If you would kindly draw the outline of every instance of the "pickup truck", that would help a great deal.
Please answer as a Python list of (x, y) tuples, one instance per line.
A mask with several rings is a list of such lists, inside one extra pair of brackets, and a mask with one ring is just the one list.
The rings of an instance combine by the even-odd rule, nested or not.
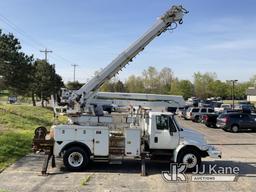
[(241, 130), (248, 130), (248, 129), (256, 131), (256, 115), (254, 115), (243, 113), (227, 113), (225, 114), (221, 114), (217, 119), (217, 124), (216, 122), (217, 127), (221, 128), (226, 131), (231, 131), (235, 133), (239, 132)]

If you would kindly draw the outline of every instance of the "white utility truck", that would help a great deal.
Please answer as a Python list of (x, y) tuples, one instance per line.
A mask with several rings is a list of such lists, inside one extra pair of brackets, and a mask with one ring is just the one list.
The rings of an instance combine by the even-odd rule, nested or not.
[(209, 156), (215, 158), (221, 158), (221, 152), (214, 147), (209, 145), (201, 134), (188, 129), (184, 129), (179, 126), (172, 113), (164, 112), (153, 112), (148, 107), (141, 106), (135, 110), (131, 109), (127, 112), (119, 113), (103, 114), (101, 105), (92, 105), (92, 101), (99, 87), (105, 82), (114, 76), (123, 68), (156, 37), (161, 35), (164, 31), (176, 29), (177, 25), (182, 23), (182, 17), (188, 12), (181, 6), (172, 6), (164, 15), (160, 17), (154, 25), (141, 37), (127, 49), (123, 52), (98, 74), (82, 87), (78, 90), (73, 92), (68, 99), (67, 112), (69, 123), (65, 125), (53, 125), (49, 134), (44, 127), (40, 127), (35, 130), (35, 136), (33, 142), (33, 147), (34, 151), (43, 151), (48, 155), (43, 165), (42, 174), (46, 173), (49, 160), (52, 158), (52, 166), (55, 165), (54, 156), (63, 157), (63, 161), (66, 168), (72, 171), (78, 171), (82, 170), (88, 166), (90, 161), (96, 161), (114, 163), (120, 163), (125, 159), (134, 159), (141, 160), (142, 164), (142, 174), (145, 175), (145, 159), (158, 160), (164, 160), (187, 164), (188, 170), (194, 170), (201, 162), (201, 158)]

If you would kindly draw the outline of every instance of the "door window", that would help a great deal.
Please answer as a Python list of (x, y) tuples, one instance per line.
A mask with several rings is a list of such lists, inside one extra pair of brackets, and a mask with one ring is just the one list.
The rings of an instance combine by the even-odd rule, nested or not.
[(209, 114), (210, 113), (213, 113), (215, 111), (212, 109), (208, 109)]
[(170, 130), (172, 132), (176, 132), (176, 128), (174, 123), (170, 116), (164, 115), (160, 116), (156, 116), (156, 122), (157, 130)]
[(166, 130), (167, 129), (168, 131), (168, 116), (161, 115), (163, 116), (156, 116), (156, 125), (158, 130)]

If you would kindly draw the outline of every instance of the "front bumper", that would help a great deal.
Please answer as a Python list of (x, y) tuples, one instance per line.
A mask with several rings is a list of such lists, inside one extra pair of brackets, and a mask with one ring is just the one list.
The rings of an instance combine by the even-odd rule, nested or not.
[(208, 148), (207, 152), (209, 156), (209, 157), (214, 158), (221, 158), (222, 156), (222, 152), (220, 150), (213, 146), (209, 146), (209, 150)]

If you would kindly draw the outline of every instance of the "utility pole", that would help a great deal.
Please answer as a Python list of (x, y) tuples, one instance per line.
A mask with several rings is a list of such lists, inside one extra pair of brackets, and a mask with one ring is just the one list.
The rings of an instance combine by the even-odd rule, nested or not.
[(229, 80), (226, 82), (231, 82), (232, 84), (232, 97), (233, 107), (232, 107), (234, 111), (234, 103), (235, 91), (234, 93), (235, 87), (235, 83), (239, 80)]
[(46, 47), (45, 50), (40, 50), (41, 53), (42, 51), (45, 55), (45, 60), (47, 63), (47, 59), (48, 53), (52, 53), (54, 51), (49, 50), (48, 51)]
[(73, 74), (73, 82), (75, 82), (75, 79), (76, 67), (80, 66), (76, 64), (72, 64), (71, 67), (72, 65), (74, 69)]

